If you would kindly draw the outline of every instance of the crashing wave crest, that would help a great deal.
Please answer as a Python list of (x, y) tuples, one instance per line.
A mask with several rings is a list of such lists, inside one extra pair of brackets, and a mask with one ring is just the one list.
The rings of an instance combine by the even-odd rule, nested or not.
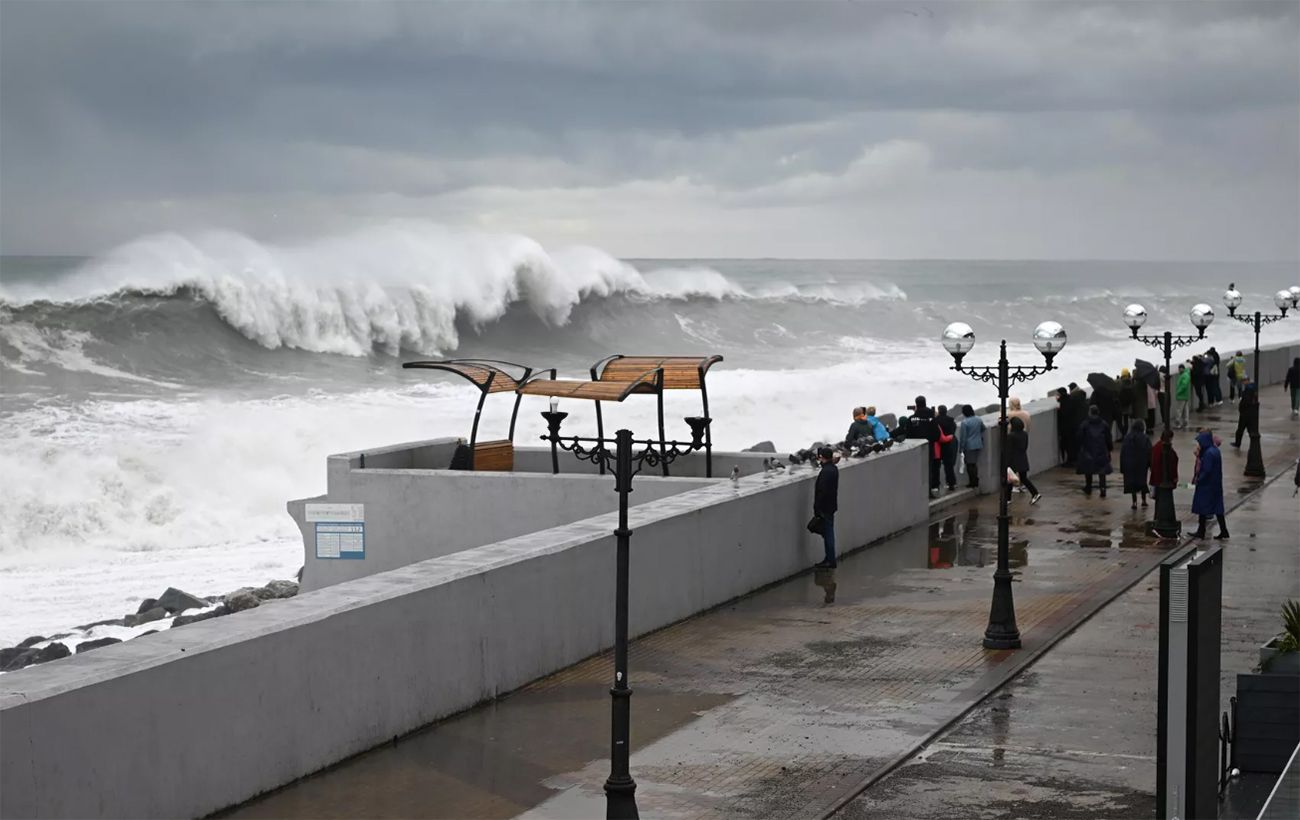
[(402, 349), (433, 353), (458, 347), (457, 318), (477, 327), (501, 318), (514, 304), (525, 304), (548, 325), (563, 325), (583, 298), (619, 295), (641, 299), (740, 298), (746, 292), (715, 271), (706, 268), (658, 270), (643, 276), (636, 268), (592, 247), (577, 247), (551, 252), (525, 236), (456, 231), (427, 223), (402, 221), (295, 246), (272, 246), (235, 233), (209, 233), (192, 237), (170, 234), (141, 238), (92, 260), (56, 282), (0, 291), (0, 300), (15, 307), (38, 302), (76, 304), (111, 298), (194, 294), (211, 304), (222, 320), (261, 346), (360, 356), (378, 348), (393, 354)]

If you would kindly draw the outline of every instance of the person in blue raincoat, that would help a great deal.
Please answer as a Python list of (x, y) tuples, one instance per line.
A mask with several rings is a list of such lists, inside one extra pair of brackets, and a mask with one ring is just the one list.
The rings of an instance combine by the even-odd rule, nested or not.
[(1195, 489), (1191, 511), (1199, 517), (1199, 525), (1194, 537), (1201, 539), (1206, 538), (1206, 526), (1211, 515), (1216, 517), (1219, 527), (1218, 540), (1229, 539), (1229, 534), (1226, 525), (1224, 499), (1222, 483), (1222, 467), (1221, 454), (1214, 442), (1213, 432), (1202, 430), (1196, 437), (1198, 447), (1196, 468), (1194, 477)]

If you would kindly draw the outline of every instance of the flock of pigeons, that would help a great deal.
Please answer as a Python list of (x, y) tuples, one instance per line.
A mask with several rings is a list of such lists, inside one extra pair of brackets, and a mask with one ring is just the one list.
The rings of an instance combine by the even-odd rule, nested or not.
[[(862, 458), (870, 454), (882, 452), (893, 446), (894, 440), (880, 442), (870, 437), (857, 440), (851, 444), (843, 442), (831, 446), (838, 457), (855, 458)], [(815, 442), (807, 448), (790, 453), (787, 458), (790, 465), (797, 465), (816, 462), (818, 449), (829, 445), (823, 442)], [(764, 472), (784, 471), (787, 465), (775, 457), (763, 459)], [(733, 480), (739, 479), (739, 466), (733, 469)]]

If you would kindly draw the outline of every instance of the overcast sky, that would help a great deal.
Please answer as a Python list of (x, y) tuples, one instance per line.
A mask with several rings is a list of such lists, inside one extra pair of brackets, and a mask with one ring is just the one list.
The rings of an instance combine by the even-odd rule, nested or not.
[(626, 257), (754, 257), (1298, 259), (1300, 249), (1300, 2), (880, 2), (467, 3), (0, 2), (0, 250), (6, 253), (88, 252), (157, 231), (226, 228), (273, 240), (311, 237), (398, 217), (530, 235), (548, 245), (587, 243)]

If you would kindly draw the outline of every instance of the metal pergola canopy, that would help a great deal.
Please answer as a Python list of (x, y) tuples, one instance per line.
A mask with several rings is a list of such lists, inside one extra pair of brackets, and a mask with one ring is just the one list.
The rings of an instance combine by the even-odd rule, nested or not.
[(483, 359), (453, 359), (449, 360), (407, 362), (402, 365), (404, 369), (438, 370), (458, 375), (475, 385), (480, 391), (480, 397), (476, 407), (469, 442), (470, 459), (469, 468), (474, 469), (474, 458), (477, 446), (477, 435), (481, 414), (487, 395), (491, 393), (515, 392), (516, 396), (511, 415), (508, 436), (504, 443), (509, 445), (512, 451), (519, 406), (523, 395), (519, 390), (520, 386), (536, 375), (549, 373), (553, 379), (556, 373), (555, 369), (539, 369), (509, 362)]
[[(534, 378), (526, 381), (517, 389), (517, 393), (561, 398), (586, 400), (595, 402), (598, 438), (604, 438), (602, 402), (622, 402), (632, 394), (648, 394), (657, 396), (658, 438), (662, 449), (667, 441), (664, 416), (663, 394), (664, 390), (699, 390), (701, 394), (705, 436), (706, 475), (712, 477), (712, 453), (711, 430), (707, 424), (709, 414), (706, 376), (711, 366), (724, 360), (721, 355), (699, 356), (630, 356), (617, 354), (598, 361), (590, 369), (591, 381), (550, 379)], [(663, 465), (664, 476), (669, 473), (666, 461)]]

